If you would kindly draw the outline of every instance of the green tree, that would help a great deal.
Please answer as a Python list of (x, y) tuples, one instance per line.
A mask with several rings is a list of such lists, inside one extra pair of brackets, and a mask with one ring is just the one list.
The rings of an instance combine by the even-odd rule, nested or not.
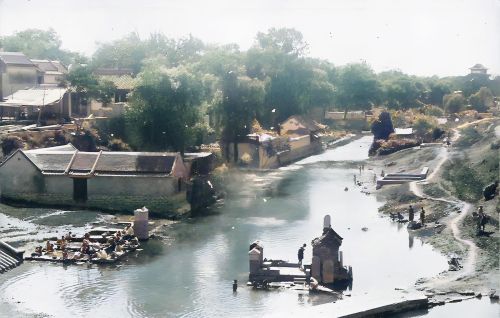
[(417, 81), (417, 79), (409, 76), (398, 71), (392, 71), (379, 74), (379, 78), (383, 78), (382, 85), (384, 93), (385, 102), (390, 109), (408, 109), (417, 106), (419, 98), (421, 97), (425, 89), (423, 85)]
[(381, 112), (377, 120), (373, 121), (372, 125), (371, 126), (371, 132), (373, 133), (374, 137), (374, 141), (377, 140), (381, 139), (388, 140), (390, 134), (394, 132), (394, 129), (391, 118), (390, 113), (386, 111), (382, 112)]
[(473, 109), (477, 110), (479, 112), (483, 112), (487, 111), (489, 107), (493, 106), (493, 95), (490, 89), (486, 87), (481, 87), (478, 92), (477, 92), (469, 97), (469, 101)]
[(359, 64), (350, 64), (342, 68), (339, 75), (337, 83), (337, 104), (346, 112), (350, 110), (369, 110), (372, 106), (380, 101), (381, 97), (381, 92), (380, 85), (376, 76), (371, 68), (365, 63)]
[(147, 56), (147, 51), (146, 47), (139, 37), (138, 33), (131, 33), (124, 38), (108, 43), (100, 43), (92, 58), (92, 62), (95, 67), (120, 68), (130, 68), (135, 75), (140, 72), (142, 66), (142, 62)]
[(274, 28), (270, 28), (266, 33), (259, 32), (256, 37), (258, 46), (265, 50), (269, 49), (279, 51), (285, 54), (289, 54), (297, 56), (301, 56), (307, 53), (308, 45), (303, 39), (302, 33), (294, 29), (290, 28), (282, 28), (278, 29)]
[(435, 118), (430, 116), (423, 115), (419, 115), (416, 119), (413, 125), (413, 127), (416, 136), (425, 140), (431, 140), (434, 129), (437, 127), (437, 122)]
[(241, 140), (249, 133), (252, 126), (252, 122), (263, 105), (265, 94), (264, 84), (259, 79), (252, 79), (246, 76), (239, 76), (235, 71), (230, 71), (222, 78), (222, 89), (217, 106), (217, 113), (222, 130), (222, 142), (226, 148), (230, 142), (234, 142), (235, 146), (234, 153), (236, 161), (238, 157), (237, 150), (235, 142)]
[(27, 29), (8, 36), (0, 37), (0, 46), (4, 51), (21, 52), (30, 58), (35, 59), (43, 59), (58, 60), (68, 65), (76, 60), (80, 61), (84, 59), (83, 55), (69, 51), (61, 49), (62, 42), (56, 32), (52, 29), (45, 30), (35, 29)]
[[(283, 56), (280, 68), (273, 70), (273, 72), (266, 81), (266, 91), (264, 112), (258, 118), (260, 122), (266, 125), (274, 126), (292, 115), (306, 113), (310, 103), (311, 88), (313, 77), (313, 70), (304, 60), (289, 56)], [(277, 116), (269, 116), (274, 108), (276, 112)], [(317, 89), (322, 89), (318, 85)]]
[(443, 97), (447, 94), (451, 93), (451, 89), (449, 84), (446, 82), (442, 80), (440, 80), (436, 78), (432, 78), (427, 84), (428, 85), (428, 89), (425, 102), (426, 102), (433, 105), (441, 105), (443, 100)]
[(100, 82), (96, 88), (96, 99), (106, 105), (113, 101), (115, 93), (117, 88), (115, 84), (111, 81), (107, 80), (105, 80)]
[(94, 97), (98, 95), (99, 83), (97, 79), (93, 74), (91, 69), (86, 65), (76, 65), (71, 68), (67, 76), (67, 80), (72, 87), (76, 91), (78, 99), (78, 104), (85, 104), (88, 98)]
[(177, 68), (165, 70), (159, 67), (151, 67), (141, 72), (139, 83), (132, 95), (130, 106), (126, 113), (127, 123), (133, 145), (139, 149), (166, 150), (173, 150), (183, 152), (192, 138), (194, 127), (198, 121), (199, 117), (198, 107), (201, 103), (203, 90), (201, 81), (193, 74), (184, 68)]
[(459, 93), (451, 93), (453, 94), (448, 94), (443, 97), (443, 102), (445, 110), (449, 113), (457, 113), (463, 110), (463, 109), (465, 105), (465, 98)]

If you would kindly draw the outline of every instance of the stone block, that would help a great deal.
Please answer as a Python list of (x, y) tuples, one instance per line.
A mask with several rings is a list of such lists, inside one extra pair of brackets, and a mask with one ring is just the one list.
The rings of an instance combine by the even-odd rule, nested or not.
[(322, 283), (324, 283), (329, 284), (334, 282), (334, 264), (332, 260), (327, 260), (323, 262), (322, 279)]

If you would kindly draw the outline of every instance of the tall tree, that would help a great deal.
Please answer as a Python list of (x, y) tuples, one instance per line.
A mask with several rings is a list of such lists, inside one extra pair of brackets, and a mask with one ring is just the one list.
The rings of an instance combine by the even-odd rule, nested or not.
[(490, 89), (486, 87), (481, 87), (479, 91), (474, 94), (471, 95), (469, 99), (471, 105), (473, 109), (477, 110), (479, 112), (483, 112), (487, 111), (488, 108), (493, 105), (494, 96), (493, 95)]
[(302, 33), (292, 28), (282, 28), (278, 29), (274, 28), (270, 28), (266, 33), (259, 32), (256, 37), (258, 46), (263, 49), (270, 49), (279, 51), (288, 54), (299, 56), (307, 54), (308, 44), (304, 41)]
[(369, 110), (372, 106), (380, 101), (381, 97), (381, 89), (377, 78), (372, 69), (365, 63), (359, 64), (350, 64), (342, 68), (339, 75), (337, 83), (337, 104), (346, 112), (349, 110)]
[[(265, 92), (263, 83), (257, 79), (252, 79), (246, 76), (240, 76), (234, 71), (228, 71), (222, 79), (222, 90), (218, 104), (217, 113), (219, 117), (219, 121), (222, 127), (222, 141), (226, 148), (231, 141), (236, 145), (236, 142), (245, 137), (250, 131), (252, 123), (263, 104)], [(234, 155), (237, 161), (237, 150), (235, 145)]]
[(96, 51), (93, 56), (92, 62), (95, 67), (120, 68), (129, 68), (136, 74), (140, 72), (142, 66), (142, 62), (147, 56), (147, 52), (146, 47), (137, 33), (131, 33), (124, 38), (108, 43), (100, 43)]
[(202, 85), (200, 80), (185, 68), (178, 68), (166, 70), (159, 67), (145, 69), (140, 75), (140, 81), (133, 93), (130, 107), (126, 114), (128, 128), (131, 134), (131, 139), (136, 148), (158, 150), (173, 150), (183, 152), (190, 143), (199, 115), (197, 108), (200, 104), (202, 99)]
[(417, 106), (418, 100), (423, 95), (425, 88), (415, 78), (398, 71), (390, 71), (379, 74), (379, 78), (383, 78), (382, 84), (385, 102), (389, 108), (396, 109), (406, 109)]
[(0, 37), (0, 46), (4, 51), (21, 52), (30, 58), (35, 59), (43, 59), (58, 60), (68, 65), (76, 60), (80, 61), (84, 58), (80, 54), (61, 49), (62, 42), (56, 32), (52, 29), (45, 30), (37, 29), (27, 29), (8, 36)]

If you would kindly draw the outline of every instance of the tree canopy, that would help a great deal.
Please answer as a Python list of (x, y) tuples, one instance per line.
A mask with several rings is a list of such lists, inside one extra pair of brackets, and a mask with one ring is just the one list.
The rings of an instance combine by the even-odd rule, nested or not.
[[(500, 77), (491, 80), (488, 75), (476, 74), (443, 78), (411, 76), (400, 71), (388, 71), (376, 74), (367, 63), (354, 63), (338, 67), (329, 61), (307, 57), (308, 46), (300, 32), (289, 28), (272, 28), (256, 35), (254, 46), (247, 50), (242, 50), (235, 44), (216, 45), (206, 43), (190, 35), (179, 39), (172, 39), (158, 32), (142, 39), (138, 33), (132, 33), (114, 41), (98, 44), (98, 48), (89, 60), (78, 54), (61, 49), (61, 40), (53, 30), (30, 29), (0, 38), (0, 46), (6, 51), (21, 51), (31, 58), (59, 59), (64, 62), (75, 62), (66, 79), (80, 96), (88, 96), (109, 104), (116, 89), (112, 83), (96, 76), (94, 70), (101, 68), (114, 68), (129, 69), (131, 74), (139, 79), (137, 86), (132, 92), (125, 119), (127, 142), (137, 149), (167, 149), (180, 151), (199, 142), (193, 137), (206, 127), (206, 117), (210, 114), (210, 124), (219, 138), (228, 143), (248, 134), (253, 121), (257, 120), (264, 129), (276, 128), (278, 124), (292, 115), (309, 115), (318, 111), (335, 110), (349, 111), (370, 110), (375, 106), (387, 107), (394, 112), (415, 108), (426, 115), (440, 115), (445, 111), (453, 113), (464, 110), (468, 101), (475, 110), (483, 111), (492, 105), (493, 96), (500, 94)], [(384, 115), (371, 127), (384, 139), (392, 129)], [(427, 130), (423, 121), (422, 132)]]
[(0, 37), (0, 46), (4, 51), (15, 52), (22, 52), (29, 57), (35, 59), (40, 59), (59, 60), (67, 65), (75, 61), (83, 62), (84, 58), (83, 56), (77, 53), (64, 50), (61, 47), (62, 42), (56, 32), (52, 29), (45, 30), (35, 29), (28, 29), (14, 33), (13, 35)]

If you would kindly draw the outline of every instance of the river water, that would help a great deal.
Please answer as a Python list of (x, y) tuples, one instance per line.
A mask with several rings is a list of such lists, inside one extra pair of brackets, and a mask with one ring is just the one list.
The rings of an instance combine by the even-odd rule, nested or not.
[[(277, 313), (335, 301), (332, 297), (288, 290), (270, 291), (255, 291), (244, 285), (248, 274), (248, 245), (257, 238), (264, 242), (264, 257), (295, 261), (298, 247), (305, 242), (307, 246), (305, 256), (306, 260), (311, 258), (311, 240), (321, 234), (324, 214), (331, 214), (332, 226), (343, 238), (344, 263), (353, 267), (354, 280), (351, 290), (345, 291), (353, 297), (396, 293), (395, 288), (411, 287), (419, 277), (433, 276), (447, 269), (446, 258), (418, 239), (410, 237), (405, 227), (379, 215), (377, 209), (384, 203), (375, 196), (364, 194), (353, 182), (354, 173), (371, 188), (372, 172), (367, 164), (360, 175), (358, 164), (366, 159), (371, 137), (363, 137), (345, 145), (278, 170), (265, 172), (243, 172), (233, 175), (230, 181), (231, 189), (223, 205), (212, 207), (207, 216), (193, 218), (164, 228), (160, 234), (167, 239), (147, 241), (138, 257), (130, 257), (127, 262), (115, 267), (89, 266), (63, 266), (59, 264), (35, 263), (26, 262), (21, 266), (0, 276), (0, 313), (14, 317), (36, 314), (59, 317), (203, 317), (260, 317), (270, 312)], [(35, 244), (31, 241), (52, 235), (59, 235), (72, 227), (73, 232), (82, 233), (94, 222), (109, 218), (103, 214), (87, 211), (64, 211), (49, 209), (21, 209), (0, 205), (0, 232), (4, 239), (18, 245)], [(238, 279), (240, 286), (235, 294), (232, 290), (232, 279)]]

